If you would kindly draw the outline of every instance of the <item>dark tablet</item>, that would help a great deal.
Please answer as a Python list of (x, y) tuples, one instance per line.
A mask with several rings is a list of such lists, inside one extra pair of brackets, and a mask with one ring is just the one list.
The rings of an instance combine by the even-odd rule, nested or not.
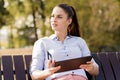
[(62, 61), (55, 62), (55, 66), (59, 66), (60, 64), (61, 68), (58, 72), (69, 71), (70, 70), (81, 69), (78, 67), (82, 64), (86, 64), (86, 62), (91, 60), (92, 58), (92, 56), (85, 56), (87, 57), (83, 57), (71, 59)]

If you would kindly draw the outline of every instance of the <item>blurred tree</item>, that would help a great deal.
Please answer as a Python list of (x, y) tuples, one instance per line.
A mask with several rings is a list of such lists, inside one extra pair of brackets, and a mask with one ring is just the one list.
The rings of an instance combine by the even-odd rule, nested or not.
[[(50, 17), (52, 10), (54, 6), (60, 3), (66, 3), (71, 5), (76, 9), (79, 22), (81, 27), (80, 28), (82, 35), (82, 36), (87, 42), (89, 46), (91, 51), (114, 51), (120, 51), (120, 41), (119, 43), (120, 37), (120, 0), (76, 0), (32, 0), (3, 0), (5, 1), (7, 1), (8, 5), (6, 7), (2, 7), (4, 6), (4, 2), (1, 0), (0, 5), (0, 25), (6, 24), (9, 28), (9, 43), (10, 43), (9, 47), (24, 47), (25, 45), (30, 46), (28, 45), (33, 45), (34, 41), (38, 40), (37, 39), (47, 35), (47, 36), (53, 33), (50, 26)], [(6, 16), (5, 14), (6, 12)]]
[[(71, 5), (75, 8), (77, 12), (78, 18), (81, 28), (80, 28), (82, 33), (82, 37), (86, 40), (92, 52), (93, 51), (102, 51), (104, 48), (104, 51), (112, 51), (114, 50), (119, 51), (120, 49), (118, 49), (120, 46), (120, 44), (117, 43), (119, 43), (118, 40), (120, 40), (119, 33), (120, 35), (119, 25), (120, 27), (120, 8), (119, 4), (120, 4), (117, 0), (107, 0), (109, 1), (103, 0), (79, 0), (79, 3), (78, 0), (62, 0), (56, 1), (58, 0), (54, 0), (48, 1), (50, 0), (45, 0), (46, 5), (47, 3), (46, 10), (47, 15), (51, 14), (52, 8), (59, 3), (67, 3)], [(117, 47), (117, 49), (114, 48)], [(109, 48), (106, 48), (107, 47)]]
[(5, 16), (9, 14), (9, 12), (7, 12), (7, 11), (4, 7), (4, 1), (2, 0), (0, 0), (0, 28), (7, 23), (5, 22), (7, 17)]
[[(20, 0), (6, 0), (9, 2), (7, 2), (8, 4), (6, 8), (8, 12), (9, 12), (11, 16), (7, 18), (13, 17), (12, 20), (10, 20), (8, 24), (9, 26), (10, 31), (9, 36), (9, 44), (10, 42), (9, 48), (15, 47), (16, 44), (19, 48), (21, 45), (18, 45), (16, 40), (17, 37), (19, 39), (17, 39), (20, 43), (21, 41), (21, 37), (23, 37), (23, 39), (27, 41), (28, 39), (28, 37), (27, 37), (23, 34), (20, 34), (18, 33), (24, 33), (24, 32), (23, 28), (24, 29), (26, 29), (25, 32), (27, 29), (24, 27), (27, 26), (31, 29), (34, 29), (31, 31), (30, 29), (31, 34), (35, 34), (33, 35), (34, 39), (31, 40), (34, 40), (30, 43), (32, 44), (38, 39), (38, 35), (37, 30), (38, 30), (37, 28), (39, 27), (38, 22), (39, 24), (42, 23), (41, 25), (43, 25), (45, 16), (44, 15), (44, 4), (42, 0), (24, 0), (26, 1)], [(31, 45), (29, 44), (28, 44), (24, 42), (23, 45)], [(16, 31), (18, 34), (14, 34)], [(23, 31), (21, 32), (21, 28)], [(29, 33), (25, 33), (26, 35), (27, 34)], [(27, 30), (29, 31), (29, 29)], [(26, 38), (24, 38), (25, 36)], [(29, 35), (30, 37), (30, 34)]]
[(2, 24), (3, 26), (5, 23), (3, 21), (3, 17), (2, 16), (5, 10), (4, 6), (3, 8), (4, 2), (1, 0), (0, 1), (0, 13), (1, 11), (0, 16), (0, 29)]
[(118, 30), (120, 25), (120, 11), (119, 2), (118, 4), (117, 0), (112, 1), (114, 0), (105, 1), (107, 0), (91, 0), (93, 1), (89, 1), (89, 4), (91, 8), (91, 14), (89, 22), (89, 26), (91, 30), (92, 33), (90, 34), (91, 36), (89, 38), (89, 43), (91, 47), (92, 49), (92, 47), (95, 48), (95, 47), (99, 49), (101, 51), (102, 48), (110, 46), (108, 47), (114, 47), (120, 45), (115, 43), (116, 42), (114, 37), (118, 37), (119, 39), (120, 41), (120, 39), (119, 35), (115, 34), (117, 35), (113, 34), (117, 32), (115, 31)]

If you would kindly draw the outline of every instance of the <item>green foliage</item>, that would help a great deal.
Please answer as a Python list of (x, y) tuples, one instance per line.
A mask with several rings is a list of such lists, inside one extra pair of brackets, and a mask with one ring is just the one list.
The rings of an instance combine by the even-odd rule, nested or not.
[(15, 35), (14, 42), (16, 42), (15, 47), (21, 47), (30, 46), (34, 44), (35, 38), (34, 33), (33, 35), (34, 31), (34, 28), (29, 26), (24, 26), (26, 27), (23, 27), (19, 29), (17, 29), (17, 33), (19, 34)]
[[(114, 37), (118, 37), (120, 41), (119, 35), (114, 35), (114, 33), (117, 33), (113, 31), (118, 29), (120, 25), (119, 23), (120, 19), (119, 14), (120, 16), (119, 12), (120, 14), (119, 3), (117, 1), (109, 0), (109, 2), (104, 0), (93, 0), (88, 3), (90, 4), (92, 13), (90, 17), (89, 26), (92, 31), (91, 31), (92, 33), (89, 40), (90, 47), (92, 48), (92, 45), (96, 45), (95, 47), (99, 49), (100, 51), (102, 46), (103, 48), (104, 46), (108, 47), (112, 47), (119, 46), (120, 48), (120, 45), (114, 43), (117, 41), (114, 41)], [(119, 51), (119, 49), (115, 50), (118, 51)], [(111, 51), (113, 50), (109, 50), (107, 51)]]
[(2, 16), (4, 15), (8, 15), (8, 13), (4, 7), (3, 8), (4, 3), (3, 0), (0, 0), (0, 29), (2, 26), (3, 25), (7, 24), (4, 22), (6, 17), (7, 16)]
[[(8, 5), (7, 7), (2, 7), (4, 6), (4, 2), (2, 1), (0, 1), (0, 27), (4, 26), (2, 25), (6, 25), (8, 26), (10, 30), (9, 35), (9, 46), (7, 47), (22, 47), (32, 45), (36, 39), (36, 37), (40, 38), (44, 36), (48, 36), (54, 32), (51, 29), (49, 20), (53, 7), (60, 3), (65, 3), (69, 4), (74, 7), (77, 13), (78, 19), (80, 24), (80, 28), (82, 35), (82, 37), (86, 40), (89, 47), (92, 52), (95, 51), (120, 51), (120, 0), (7, 0), (9, 4)], [(14, 31), (14, 30), (16, 30), (15, 34)], [(31, 16), (31, 18), (28, 17)]]

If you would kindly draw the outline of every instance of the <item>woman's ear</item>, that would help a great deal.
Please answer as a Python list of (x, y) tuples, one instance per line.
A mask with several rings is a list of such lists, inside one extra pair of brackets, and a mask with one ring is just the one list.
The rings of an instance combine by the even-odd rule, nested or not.
[(70, 26), (71, 22), (72, 24), (72, 19), (70, 17), (68, 22)]

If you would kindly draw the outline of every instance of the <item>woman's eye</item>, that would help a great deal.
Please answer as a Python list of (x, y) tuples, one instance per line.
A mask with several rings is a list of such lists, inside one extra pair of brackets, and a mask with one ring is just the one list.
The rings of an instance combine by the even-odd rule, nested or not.
[(54, 18), (62, 18), (62, 16), (56, 16), (52, 15), (49, 17)]
[(58, 18), (63, 18), (60, 16), (58, 16)]

